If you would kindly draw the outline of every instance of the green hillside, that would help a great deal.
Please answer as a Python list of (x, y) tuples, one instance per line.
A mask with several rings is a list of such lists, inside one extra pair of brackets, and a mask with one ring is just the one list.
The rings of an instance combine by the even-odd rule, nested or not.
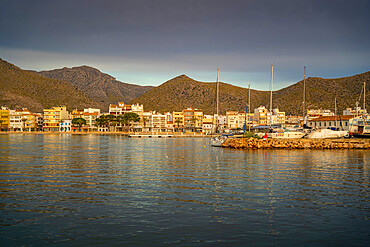
[(45, 108), (61, 105), (64, 105), (71, 109), (77, 107), (99, 107), (100, 105), (89, 98), (87, 95), (71, 84), (67, 82), (46, 78), (34, 72), (23, 70), (1, 59), (0, 60), (0, 105), (12, 108), (27, 108), (32, 111), (37, 112), (41, 112)]
[[(131, 101), (131, 103), (139, 103), (144, 104), (146, 110), (156, 110), (161, 112), (172, 111), (180, 111), (185, 108), (190, 107), (201, 109), (207, 114), (211, 114), (215, 112), (216, 82), (200, 82), (190, 78), (185, 75), (181, 75), (166, 82)], [(354, 107), (356, 101), (360, 95), (364, 80), (369, 82), (370, 72), (365, 73), (345, 78), (333, 79), (311, 78), (306, 79), (306, 104), (307, 108), (322, 108), (334, 110), (334, 100), (336, 96), (339, 114), (345, 107)], [(281, 111), (285, 111), (287, 115), (294, 114), (292, 115), (302, 114), (303, 88), (303, 80), (288, 87), (273, 92), (273, 106), (278, 107)], [(235, 86), (220, 82), (220, 94), (219, 107), (221, 115), (230, 110), (242, 111), (246, 108), (248, 89)], [(260, 91), (251, 89), (251, 110), (262, 105), (269, 109), (270, 95), (270, 91)], [(370, 83), (367, 83), (366, 94), (370, 92)], [(369, 103), (367, 103), (367, 108), (369, 107)]]

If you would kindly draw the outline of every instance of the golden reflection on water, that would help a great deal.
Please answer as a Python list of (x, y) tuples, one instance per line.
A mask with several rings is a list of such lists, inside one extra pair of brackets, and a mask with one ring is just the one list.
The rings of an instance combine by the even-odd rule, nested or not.
[[(134, 216), (145, 221), (148, 212), (155, 214), (177, 214), (182, 215), (190, 212), (200, 217), (208, 216), (209, 223), (217, 223), (227, 225), (239, 224), (242, 220), (255, 222), (264, 226), (270, 235), (279, 236), (282, 232), (282, 218), (288, 224), (295, 224), (299, 227), (309, 221), (301, 216), (306, 213), (305, 217), (319, 217), (322, 224), (321, 212), (327, 210), (337, 212), (337, 217), (342, 217), (338, 207), (351, 209), (345, 212), (351, 217), (361, 219), (366, 218), (365, 210), (369, 209), (368, 204), (370, 155), (368, 151), (350, 150), (332, 151), (328, 150), (233, 150), (209, 147), (207, 139), (130, 139), (120, 136), (76, 135), (1, 135), (0, 139), (0, 200), (0, 209), (4, 212), (36, 212), (42, 214), (61, 214), (67, 212), (78, 212), (80, 208), (96, 207), (100, 206), (114, 211), (117, 207), (125, 209), (132, 213), (119, 212), (127, 218)], [(105, 210), (92, 213), (87, 217), (91, 220), (96, 220), (119, 216), (106, 214)], [(146, 213), (139, 213), (143, 208)], [(221, 240), (220, 236), (214, 238)]]

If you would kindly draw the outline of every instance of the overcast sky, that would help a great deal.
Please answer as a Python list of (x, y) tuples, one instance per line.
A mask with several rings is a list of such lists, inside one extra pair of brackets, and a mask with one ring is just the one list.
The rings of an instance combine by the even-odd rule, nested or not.
[(45, 70), (84, 65), (89, 65), (111, 75), (124, 82), (142, 85), (158, 85), (178, 75), (185, 74), (197, 80), (209, 82), (216, 80), (217, 68), (220, 68), (220, 80), (235, 85), (246, 87), (250, 84), (253, 89), (269, 90), (271, 64), (274, 64), (274, 89), (282, 88), (303, 79), (303, 67), (307, 64), (307, 76), (330, 78), (349, 76), (370, 70), (370, 1), (366, 0), (317, 0), (287, 0), (283, 1), (245, 0), (113, 0), (45, 0), (25, 1), (11, 0), (0, 0), (0, 57), (24, 69)]

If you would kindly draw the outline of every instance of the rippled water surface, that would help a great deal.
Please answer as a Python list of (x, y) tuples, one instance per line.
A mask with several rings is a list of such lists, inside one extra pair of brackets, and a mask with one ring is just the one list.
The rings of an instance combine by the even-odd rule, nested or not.
[(370, 223), (369, 182), (370, 152), (349, 150), (338, 151), (298, 150), (257, 150), (243, 151), (209, 147), (208, 139), (132, 139), (120, 136), (95, 135), (0, 135), (0, 246), (208, 246), (370, 246)]

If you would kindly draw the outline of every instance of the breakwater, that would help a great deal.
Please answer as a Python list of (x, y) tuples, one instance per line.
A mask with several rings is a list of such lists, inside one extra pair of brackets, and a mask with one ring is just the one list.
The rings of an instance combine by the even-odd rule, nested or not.
[(221, 146), (225, 148), (244, 149), (370, 149), (370, 140), (362, 139), (321, 139), (317, 140), (309, 139), (267, 139), (267, 140), (252, 138), (228, 138)]

